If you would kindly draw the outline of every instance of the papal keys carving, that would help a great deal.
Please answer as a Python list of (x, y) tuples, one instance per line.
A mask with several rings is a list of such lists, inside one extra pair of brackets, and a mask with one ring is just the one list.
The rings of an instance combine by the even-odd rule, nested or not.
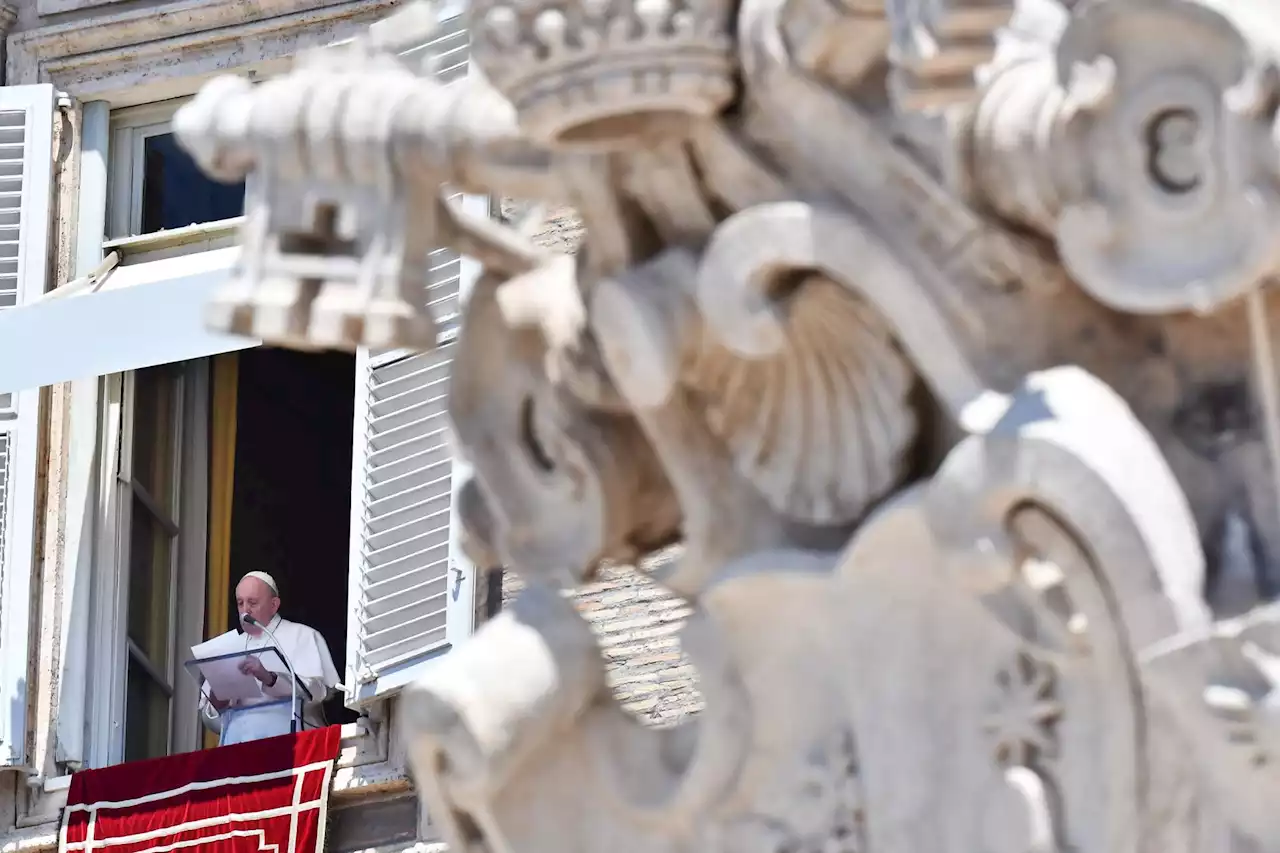
[[(475, 469), (460, 508), (478, 562), (509, 565), (530, 581), (524, 594), (405, 696), (415, 774), (428, 811), (460, 852), (1065, 853), (1280, 850), (1280, 615), (1270, 601), (1280, 579), (1280, 400), (1274, 347), (1280, 253), (1280, 8), (1271, 0), (473, 0), (468, 10), (473, 74), (448, 87), (402, 49), (431, 39), (437, 13), (413, 2), (354, 42), (303, 56), (292, 73), (257, 85), (216, 79), (175, 120), (181, 140), (210, 174), (234, 181), (254, 172), (238, 274), (208, 309), (211, 326), (295, 347), (432, 348), (438, 323), (421, 304), (428, 251), (449, 245), (483, 266), (462, 315), (449, 398), (455, 438)], [(697, 666), (707, 710), (674, 729), (646, 729), (613, 702), (591, 630), (562, 595), (609, 561), (632, 563), (678, 540), (684, 548), (655, 578), (693, 606), (683, 645)], [(571, 204), (586, 221), (585, 244), (575, 258), (544, 253), (518, 230), (463, 211), (457, 192)]]

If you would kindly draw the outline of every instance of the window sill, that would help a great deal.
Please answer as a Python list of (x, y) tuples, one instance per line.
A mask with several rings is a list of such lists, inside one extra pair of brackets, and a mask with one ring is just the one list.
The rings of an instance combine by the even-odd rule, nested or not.
[(103, 243), (103, 256), (115, 252), (121, 257), (121, 264), (135, 263), (196, 252), (236, 245), (238, 231), (245, 218), (241, 216), (227, 219), (108, 240)]
[[(340, 746), (331, 788), (331, 796), (338, 801), (371, 794), (408, 790), (410, 785), (401, 757), (390, 750), (390, 736), (388, 724), (362, 720), (342, 726)], [(58, 831), (72, 776), (68, 774), (56, 777), (30, 780), (26, 790), (25, 802), (20, 807), (15, 831), (0, 837), (0, 853), (18, 853), (56, 847)]]
[(31, 827), (19, 828), (0, 837), (0, 853), (34, 853), (38, 851), (56, 850), (59, 845), (59, 822), (56, 820)]
[(386, 719), (376, 722), (366, 717), (342, 727), (342, 739), (331, 786), (331, 795), (337, 800), (369, 794), (407, 790), (410, 786), (402, 755), (392, 748), (390, 726)]

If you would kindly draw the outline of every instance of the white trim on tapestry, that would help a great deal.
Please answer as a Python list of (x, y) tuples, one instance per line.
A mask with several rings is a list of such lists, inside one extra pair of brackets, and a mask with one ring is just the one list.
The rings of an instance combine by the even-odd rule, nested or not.
[[(388, 726), (364, 719), (342, 725), (338, 757), (334, 762), (330, 785), (330, 795), (340, 801), (372, 789), (384, 791), (410, 788), (403, 755), (391, 753)], [(27, 794), (17, 822), (19, 828), (30, 830), (57, 824), (66, 805), (72, 775), (66, 775), (46, 778), (26, 788)], [(35, 843), (23, 846), (27, 851), (48, 847), (57, 848), (56, 835), (49, 844)]]
[[(287, 853), (296, 850), (297, 817), (305, 812), (320, 811), (327, 808), (333, 769), (333, 761), (323, 761), (271, 773), (239, 777), (228, 777), (192, 783), (141, 797), (117, 801), (98, 801), (67, 806), (59, 833), (59, 846), (62, 851), (102, 849), (179, 836), (184, 833), (225, 824), (231, 825), (286, 816), (291, 817)], [(94, 837), (99, 812), (132, 808), (143, 804), (159, 802), (197, 790), (207, 790), (238, 785), (245, 785), (287, 777), (295, 778), (293, 799), (290, 805), (184, 821), (177, 824), (147, 831), (100, 839)], [(67, 814), (88, 813), (86, 837), (83, 841), (68, 842), (66, 836)], [(198, 839), (152, 846), (137, 853), (161, 853), (206, 842), (214, 838), (235, 836), (236, 830), (222, 836), (203, 836)], [(314, 773), (321, 776), (322, 788), (314, 799), (302, 802), (303, 786), (307, 776)], [(323, 820), (317, 823), (317, 850), (323, 850)], [(257, 831), (241, 831), (243, 836)], [(267, 845), (277, 850), (277, 845)]]
[[(289, 777), (300, 777), (312, 771), (331, 766), (332, 761), (319, 761), (282, 770), (259, 774), (229, 777), (221, 777), (210, 780), (188, 782), (181, 786), (138, 797), (119, 800), (101, 800), (90, 803), (83, 803), (65, 807), (66, 812), (95, 811), (106, 809), (118, 809), (156, 802), (191, 792), (230, 785), (247, 784)], [(152, 836), (156, 833), (165, 833), (174, 831), (171, 826), (161, 830), (155, 830), (137, 837)]]

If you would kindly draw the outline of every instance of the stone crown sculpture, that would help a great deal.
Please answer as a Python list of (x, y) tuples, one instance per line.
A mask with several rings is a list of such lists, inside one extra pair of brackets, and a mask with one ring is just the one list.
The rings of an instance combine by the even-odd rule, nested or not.
[(675, 121), (716, 115), (732, 97), (734, 90), (731, 29), (733, 22), (733, 5), (725, 0), (644, 0), (638, 3), (599, 1), (585, 3), (533, 0), (487, 0), (472, 5), (473, 33), (472, 56), (494, 87), (510, 100), (531, 137), (549, 144), (601, 145), (634, 136), (636, 128), (656, 120)]
[[(413, 2), (354, 42), (301, 57), (293, 73), (255, 86), (216, 80), (178, 114), (175, 130), (202, 167), (229, 181), (255, 171), (237, 274), (209, 306), (210, 325), (293, 347), (433, 347), (436, 320), (423, 296), (429, 252), (447, 245), (479, 262), (453, 341), (448, 403), (455, 441), (472, 466), (455, 507), (478, 565), (506, 564), (529, 581), (513, 606), (448, 655), (401, 698), (417, 783), (427, 811), (457, 851), (676, 853), (691, 849), (756, 853), (1280, 851), (1280, 571), (1280, 386), (1275, 367), (1280, 101), (1280, 14), (1273, 0), (733, 0), (476, 0), (468, 14), (477, 73), (448, 85), (397, 53), (432, 41), (437, 13)], [(609, 562), (639, 564), (676, 542), (682, 548), (650, 576), (692, 609), (681, 640), (698, 674), (706, 710), (670, 729), (645, 728), (613, 699), (597, 639), (566, 596)], [(523, 198), (577, 209), (587, 229), (577, 257), (551, 255), (516, 228), (469, 213), (457, 193)]]

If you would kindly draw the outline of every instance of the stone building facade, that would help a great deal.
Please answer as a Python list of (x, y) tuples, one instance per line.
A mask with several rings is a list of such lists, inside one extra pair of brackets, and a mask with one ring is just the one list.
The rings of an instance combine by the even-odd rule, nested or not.
[[(657, 725), (670, 725), (699, 709), (701, 701), (693, 668), (680, 650), (677, 633), (689, 611), (687, 603), (673, 596), (646, 578), (647, 565), (638, 571), (631, 567), (610, 567), (594, 582), (575, 593), (579, 609), (595, 629), (609, 666), (609, 680), (618, 699), (637, 717)], [(528, 221), (528, 231), (539, 245), (562, 252), (574, 252), (581, 242), (584, 226), (580, 217), (569, 207), (536, 208), (513, 199), (504, 199), (498, 214), (507, 222)], [(508, 601), (520, 590), (520, 577), (504, 572), (502, 588), (504, 602)], [(664, 553), (657, 562), (671, 556)]]
[[(677, 633), (689, 611), (687, 603), (674, 597), (646, 578), (647, 565), (637, 572), (633, 567), (614, 567), (604, 570), (599, 578), (575, 594), (579, 609), (595, 629), (609, 666), (609, 681), (618, 699), (637, 717), (657, 725), (670, 725), (699, 709), (701, 701), (693, 668), (680, 650)], [(528, 222), (527, 230), (538, 244), (562, 252), (575, 252), (582, 239), (584, 225), (580, 217), (569, 206), (540, 209), (513, 199), (503, 199), (498, 214), (507, 222)], [(504, 572), (502, 588), (504, 602), (510, 600), (520, 589), (519, 577)], [(665, 554), (656, 561), (660, 562), (671, 555)]]
[[(465, 561), (452, 520), (450, 483), (459, 471), (445, 444), (441, 394), (449, 360), (405, 353), (291, 354), (205, 332), (199, 315), (209, 290), (229, 275), (241, 220), (237, 190), (199, 182), (170, 134), (171, 115), (213, 75), (230, 71), (261, 80), (281, 72), (297, 52), (347, 40), (398, 5), (394, 0), (26, 0), (0, 6), (6, 51), (0, 129), (9, 159), (0, 154), (0, 241), (13, 248), (0, 261), (0, 709), (0, 831), (0, 851), (52, 850), (73, 771), (157, 753), (135, 737), (138, 694), (165, 696), (163, 753), (210, 745), (191, 715), (196, 691), (179, 666), (189, 645), (230, 625), (229, 586), (241, 572), (262, 567), (282, 578), (286, 612), (317, 623), (334, 652), (348, 692), (332, 703), (331, 718), (343, 724), (343, 746), (334, 779), (329, 850), (396, 849), (440, 843), (416, 801), (399, 738), (397, 693), (407, 680), (466, 636), (518, 590), (519, 577)], [(676, 639), (687, 609), (629, 567), (615, 567), (576, 597), (607, 651), (611, 686), (638, 717), (661, 727), (699, 708), (696, 678)], [(407, 49), (432, 56), (442, 79), (465, 78), (468, 50), (461, 5), (441, 4), (439, 38)], [(427, 299), (447, 306), (466, 296), (468, 262), (442, 251), (434, 259)], [(570, 210), (544, 211), (539, 241), (571, 252), (582, 226)], [(520, 215), (521, 204), (468, 198), (497, 215)]]

